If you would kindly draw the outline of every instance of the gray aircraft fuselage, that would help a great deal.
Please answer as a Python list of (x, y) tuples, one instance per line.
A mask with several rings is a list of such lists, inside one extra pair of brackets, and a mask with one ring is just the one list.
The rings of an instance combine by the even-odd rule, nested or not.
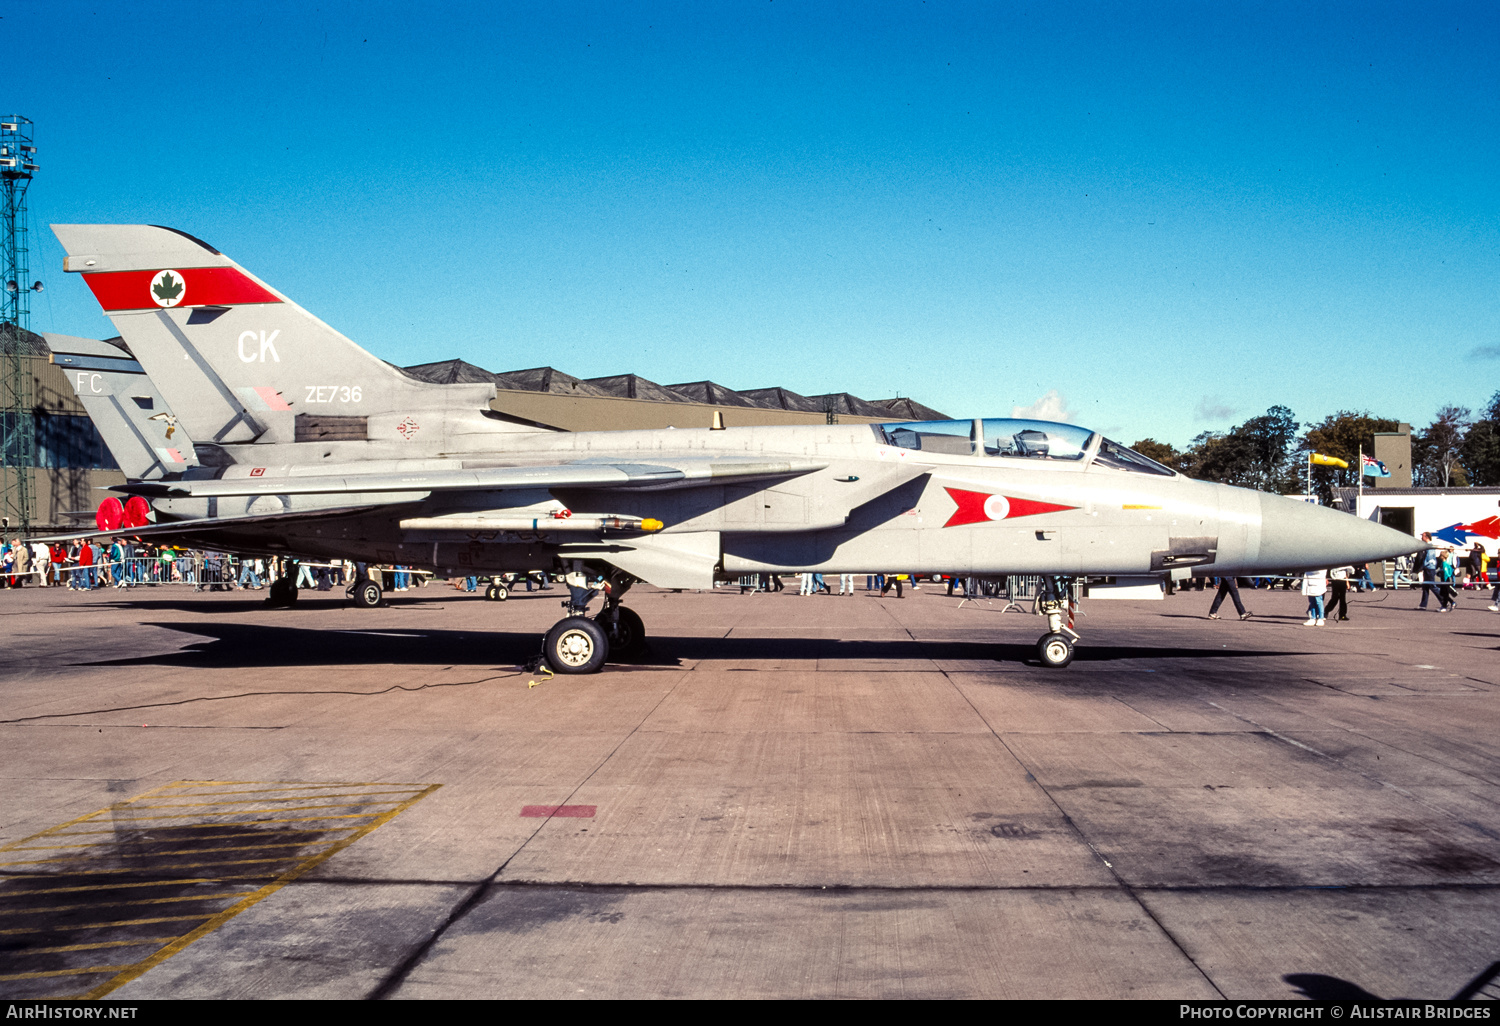
[[(730, 483), (662, 491), (573, 488), (462, 493), (343, 493), (336, 498), (292, 495), (154, 500), (163, 517), (240, 516), (369, 505), (371, 510), (301, 522), (247, 524), (233, 532), (241, 548), (411, 565), (450, 574), (546, 569), (556, 558), (628, 563), (641, 546), (679, 553), (677, 570), (643, 577), (669, 587), (708, 587), (714, 575), (796, 571), (1139, 576), (1175, 572), (1248, 575), (1377, 559), (1415, 547), (1412, 540), (1356, 518), (1265, 493), (1189, 479), (1123, 471), (1092, 462), (933, 453), (891, 445), (877, 425), (829, 425), (503, 435), (503, 449), (410, 459), (350, 459), (368, 453), (372, 443), (326, 443), (319, 464), (271, 462), (307, 457), (307, 443), (225, 447), (229, 456), (254, 460), (223, 469), (220, 479), (380, 474), (581, 460), (651, 465), (653, 461), (726, 457), (813, 462), (824, 468), (765, 485)], [(656, 534), (599, 532), (590, 538), (560, 529), (486, 530), (402, 529), (402, 522), (466, 516), (471, 519), (545, 507), (550, 500), (577, 516), (622, 516), (659, 519), (667, 526)], [(1024, 502), (1060, 507), (1036, 513), (1017, 512)], [(382, 456), (397, 457), (400, 449), (386, 444)]]

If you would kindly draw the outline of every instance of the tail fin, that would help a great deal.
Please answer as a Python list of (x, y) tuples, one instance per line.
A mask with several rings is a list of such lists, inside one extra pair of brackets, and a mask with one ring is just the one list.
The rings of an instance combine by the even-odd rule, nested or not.
[(53, 225), (66, 253), (65, 270), (80, 273), (146, 372), (165, 395), (188, 432), (200, 443), (293, 442), (325, 434), (335, 424), (343, 437), (361, 437), (369, 416), (426, 412), (485, 409), (495, 392), (492, 384), (442, 385), (416, 380), (376, 358), (199, 239), (173, 229), (142, 225)]
[(52, 352), (52, 362), (61, 367), (112, 456), (128, 478), (135, 480), (159, 479), (169, 472), (179, 472), (197, 464), (192, 441), (145, 371), (130, 353), (107, 342), (46, 333), (43, 337)]

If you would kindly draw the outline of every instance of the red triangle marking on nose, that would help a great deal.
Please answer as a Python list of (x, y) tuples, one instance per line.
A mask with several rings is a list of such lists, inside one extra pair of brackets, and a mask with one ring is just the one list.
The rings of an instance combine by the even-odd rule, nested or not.
[[(943, 526), (948, 527), (989, 521), (984, 509), (985, 502), (993, 493), (982, 493), (944, 486), (958, 508)], [(1005, 496), (1009, 507), (1006, 519), (1074, 509), (1078, 507)]]

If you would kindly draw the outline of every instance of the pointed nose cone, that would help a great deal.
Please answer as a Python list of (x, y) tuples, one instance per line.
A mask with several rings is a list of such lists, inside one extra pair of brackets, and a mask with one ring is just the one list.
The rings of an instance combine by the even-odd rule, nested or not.
[(1378, 561), (1412, 553), (1427, 546), (1414, 537), (1359, 517), (1299, 501), (1261, 493), (1261, 539), (1258, 563), (1265, 569), (1312, 569)]

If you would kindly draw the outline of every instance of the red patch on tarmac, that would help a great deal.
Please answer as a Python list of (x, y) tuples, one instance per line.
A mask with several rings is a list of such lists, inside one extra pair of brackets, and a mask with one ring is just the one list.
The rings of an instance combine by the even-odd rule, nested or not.
[(1032, 500), (944, 487), (958, 507), (943, 527), (957, 526), (1076, 509), (1077, 507)]
[(529, 805), (523, 807), (520, 814), (522, 818), (594, 818), (597, 807), (593, 805)]

